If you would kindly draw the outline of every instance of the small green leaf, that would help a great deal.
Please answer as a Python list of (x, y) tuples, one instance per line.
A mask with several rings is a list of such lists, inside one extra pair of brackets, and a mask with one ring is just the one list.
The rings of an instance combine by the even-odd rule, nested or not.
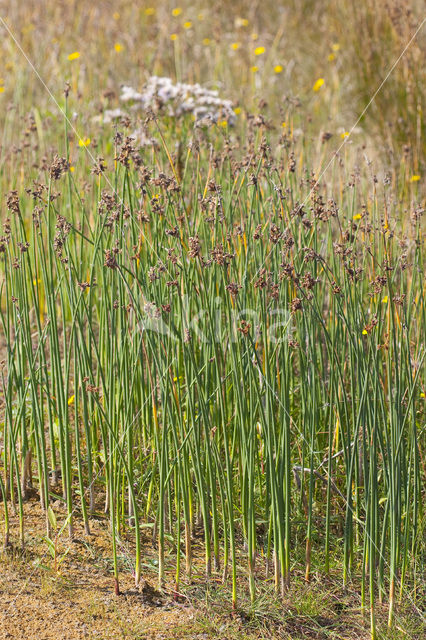
[(50, 505), (48, 508), (48, 519), (53, 529), (56, 530), (57, 526), (57, 523), (55, 514)]
[(55, 545), (53, 541), (48, 537), (47, 536), (43, 538), (47, 544), (49, 552), (52, 558), (56, 557), (55, 556)]

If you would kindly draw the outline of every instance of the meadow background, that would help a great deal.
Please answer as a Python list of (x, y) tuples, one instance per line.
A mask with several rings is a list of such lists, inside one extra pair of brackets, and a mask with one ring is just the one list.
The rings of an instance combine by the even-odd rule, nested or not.
[[(321, 129), (342, 133), (354, 124), (423, 20), (421, 2), (361, 2), (355, 11), (350, 2), (310, 2), (298, 2), (233, 3), (230, 7), (217, 3), (173, 4), (163, 3), (150, 7), (144, 3), (108, 2), (85, 4), (80, 2), (2, 3), (2, 14), (24, 51), (54, 95), (58, 97), (65, 81), (72, 83), (74, 106), (83, 129), (96, 110), (104, 108), (109, 92), (117, 93), (122, 82), (139, 88), (150, 75), (168, 76), (190, 83), (198, 82), (220, 88), (243, 108), (251, 109), (260, 99), (267, 101), (272, 112), (278, 114), (285, 97), (303, 102), (304, 135), (316, 135)], [(424, 52), (425, 30), (420, 30), (374, 100), (360, 126), (367, 140), (375, 139), (374, 147), (384, 154), (383, 159), (400, 158), (404, 143), (409, 145), (414, 170), (424, 159)], [(54, 112), (52, 101), (10, 35), (2, 41), (2, 78), (4, 89), (3, 101), (12, 100), (15, 108), (7, 120), (12, 128), (16, 116), (35, 106)], [(322, 92), (313, 95), (312, 88), (318, 78), (324, 78)], [(76, 50), (81, 56), (71, 64), (67, 57)], [(256, 56), (256, 47), (265, 47), (265, 53)]]
[[(424, 253), (422, 217), (425, 192), (425, 19), (423, 2), (253, 2), (213, 3), (71, 2), (0, 2), (1, 349), (2, 375), (0, 490), (4, 541), (1, 598), (6, 637), (36, 636), (159, 638), (163, 637), (344, 638), (421, 638), (424, 631)], [(122, 84), (140, 92), (153, 75), (213, 89), (234, 105), (232, 118), (222, 115), (209, 126), (200, 126), (191, 115), (175, 117), (159, 106), (152, 113), (134, 110), (120, 100)], [(107, 123), (106, 112), (119, 108), (130, 114)], [(153, 143), (141, 146), (131, 137), (136, 130)]]

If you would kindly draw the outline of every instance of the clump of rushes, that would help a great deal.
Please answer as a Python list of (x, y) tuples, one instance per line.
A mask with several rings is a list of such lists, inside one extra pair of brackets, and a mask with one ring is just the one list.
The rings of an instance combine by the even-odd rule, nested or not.
[[(156, 145), (139, 149), (119, 126), (113, 141), (99, 139), (96, 161), (69, 172), (77, 145), (67, 129), (65, 150), (6, 197), (7, 212), (0, 240), (2, 302), (0, 312), (6, 346), (2, 375), (4, 398), (1, 482), (7, 544), (11, 536), (7, 506), (18, 507), (20, 543), (25, 545), (24, 506), (30, 486), (37, 489), (50, 538), (52, 493), (65, 501), (70, 539), (75, 519), (81, 517), (88, 535), (92, 513), (102, 505), (110, 520), (115, 594), (120, 594), (118, 550), (123, 532), (135, 539), (135, 582), (140, 580), (142, 526), (152, 527), (158, 558), (158, 583), (163, 589), (173, 572), (175, 598), (179, 597), (181, 581), (192, 577), (194, 539), (202, 542), (207, 580), (214, 574), (231, 583), (233, 610), (238, 608), (238, 568), (245, 557), (253, 606), (257, 596), (257, 574), (264, 568), (283, 597), (291, 588), (293, 559), (305, 545), (305, 580), (311, 580), (312, 571), (328, 573), (334, 556), (343, 543), (342, 579), (347, 585), (360, 566), (362, 605), (370, 609), (372, 638), (376, 638), (375, 601), (388, 602), (390, 626), (399, 600), (418, 579), (423, 529), (421, 458), (419, 435), (424, 417), (424, 347), (421, 328), (425, 318), (421, 216), (418, 184), (391, 177), (379, 183), (368, 163), (354, 170), (349, 151), (317, 185), (312, 167), (318, 169), (313, 149), (287, 132), (277, 138), (265, 114), (244, 119), (240, 139), (229, 129), (194, 127), (190, 118), (168, 127), (167, 116), (146, 120), (147, 135), (158, 138)], [(186, 576), (182, 575), (181, 556), (185, 556)]]

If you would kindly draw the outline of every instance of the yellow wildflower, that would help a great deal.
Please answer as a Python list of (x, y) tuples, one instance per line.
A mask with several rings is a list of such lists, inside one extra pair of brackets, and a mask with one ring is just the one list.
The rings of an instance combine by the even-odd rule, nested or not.
[(74, 403), (75, 399), (75, 395), (73, 395), (69, 397), (68, 402), (68, 406), (72, 405)]
[(235, 42), (231, 44), (231, 48), (234, 50), (238, 50), (240, 48), (241, 44), (240, 42)]
[(336, 43), (332, 44), (332, 50), (335, 52), (339, 51), (340, 47), (340, 44)]
[(210, 45), (211, 41), (209, 38), (204, 38), (202, 42), (203, 44), (203, 45), (207, 46)]
[(113, 14), (113, 18), (114, 20), (118, 20), (120, 18), (120, 14), (118, 12), (114, 12)]
[(77, 51), (74, 52), (68, 55), (68, 60), (72, 61), (79, 58), (80, 57), (80, 53)]
[(324, 80), (323, 78), (318, 78), (320, 79), (317, 79), (313, 86), (313, 91), (317, 92), (323, 86), (325, 81)]
[(420, 180), (420, 175), (412, 175), (410, 179), (410, 182), (416, 182)]
[(250, 68), (251, 72), (256, 73), (259, 69), (259, 67), (255, 65)]
[(6, 89), (2, 86), (0, 86), (0, 93), (3, 93), (5, 90)]
[(237, 115), (239, 115), (241, 112), (241, 108), (239, 107), (237, 107), (234, 109), (234, 113)]
[(183, 26), (184, 26), (185, 29), (190, 29), (192, 26), (192, 22), (190, 21), (186, 21)]
[(252, 40), (257, 40), (258, 38), (258, 34), (256, 33), (252, 33), (251, 36)]
[(367, 335), (368, 333), (366, 329), (365, 328), (362, 332), (362, 335)]
[(353, 220), (359, 220), (363, 217), (362, 216), (361, 214), (357, 214), (353, 216)]
[(173, 32), (170, 36), (170, 38), (173, 42), (174, 41), (178, 39), (178, 34), (174, 33)]
[(334, 60), (335, 59), (335, 55), (334, 53), (330, 53), (328, 56), (328, 61), (330, 61), (330, 62)]
[(145, 9), (145, 15), (150, 16), (154, 15), (155, 13), (155, 8), (151, 7)]
[(350, 135), (349, 132), (345, 131), (346, 132), (342, 132), (340, 136), (343, 140), (344, 139)]
[(224, 128), (226, 128), (228, 124), (227, 120), (225, 119), (223, 120), (222, 120), (218, 122), (219, 126), (220, 126)]
[(182, 12), (182, 8), (178, 7), (172, 10), (172, 15), (175, 17), (179, 16)]
[(382, 303), (386, 304), (388, 301), (388, 296), (384, 296), (382, 300)]
[(78, 143), (80, 147), (86, 147), (90, 145), (91, 139), (87, 137), (88, 138), (80, 139), (79, 138), (79, 143)]
[(255, 53), (256, 56), (261, 55), (265, 53), (265, 47), (261, 46), (260, 46), (256, 48), (254, 53)]
[(123, 48), (119, 43), (115, 43), (114, 46), (115, 51), (117, 52), (121, 52)]
[(278, 74), (282, 72), (283, 70), (283, 66), (281, 65), (276, 65), (274, 68), (274, 72)]

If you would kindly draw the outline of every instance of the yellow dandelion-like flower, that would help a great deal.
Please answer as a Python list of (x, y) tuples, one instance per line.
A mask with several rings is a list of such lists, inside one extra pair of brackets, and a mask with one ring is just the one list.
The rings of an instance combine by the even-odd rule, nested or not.
[(72, 405), (74, 403), (75, 399), (75, 395), (73, 395), (68, 398), (68, 406)]
[(265, 53), (265, 47), (261, 46), (260, 46), (256, 48), (254, 52), (256, 56), (261, 55)]
[(283, 66), (281, 65), (275, 65), (274, 68), (274, 72), (277, 74), (281, 73), (283, 70)]
[(86, 147), (90, 145), (91, 139), (87, 137), (88, 138), (81, 139), (80, 138), (78, 143), (80, 147)]
[(425, 393), (423, 392), (421, 392), (420, 395), (421, 398), (425, 398)]
[(281, 125), (283, 128), (287, 127), (287, 124), (284, 120), (281, 124)]
[(80, 53), (77, 51), (74, 52), (68, 55), (68, 60), (72, 61), (78, 59), (80, 57)]
[(71, 165), (69, 168), (71, 172), (74, 172), (75, 171), (75, 167)]
[(145, 13), (146, 16), (151, 16), (155, 14), (155, 8), (151, 7), (147, 7), (149, 8), (146, 8), (144, 13)]
[(226, 128), (228, 124), (227, 120), (225, 119), (223, 120), (222, 120), (218, 122), (219, 126), (223, 127), (221, 128)]
[(202, 41), (203, 45), (207, 46), (211, 44), (211, 40), (208, 38), (204, 38)]
[(328, 61), (330, 61), (330, 62), (334, 60), (335, 59), (335, 55), (334, 53), (330, 53), (328, 56)]
[(388, 302), (388, 296), (384, 296), (381, 302), (385, 304)]
[(368, 333), (366, 329), (365, 328), (362, 332), (362, 335), (367, 335)]
[(2, 86), (0, 86), (0, 93), (3, 93), (5, 90), (6, 89)]
[(410, 182), (416, 182), (420, 180), (420, 175), (412, 175), (410, 179)]
[(258, 34), (254, 32), (251, 35), (252, 40), (254, 40), (254, 41), (258, 39)]
[(340, 135), (341, 138), (344, 139), (350, 135), (349, 132), (345, 131), (344, 133), (343, 131)]
[(239, 115), (241, 112), (241, 108), (239, 107), (237, 107), (234, 109), (234, 113), (237, 115)]
[(182, 12), (182, 8), (178, 7), (177, 7), (172, 10), (172, 14), (174, 17), (178, 17)]
[(190, 21), (186, 21), (183, 26), (184, 26), (185, 29), (190, 29), (192, 26), (192, 22)]
[(170, 38), (172, 41), (176, 41), (178, 38), (178, 34), (174, 33), (173, 32), (170, 36)]
[(231, 44), (231, 49), (236, 50), (238, 50), (240, 48), (241, 44), (240, 42), (235, 42)]
[(115, 51), (117, 52), (121, 52), (123, 50), (123, 46), (121, 44), (117, 43), (115, 43), (114, 46)]
[(251, 72), (256, 73), (259, 69), (259, 67), (255, 65), (250, 68)]
[(314, 84), (313, 87), (313, 91), (317, 92), (323, 86), (325, 81), (324, 80), (323, 78), (318, 78)]
[(332, 50), (335, 52), (339, 51), (340, 48), (340, 44), (339, 43), (336, 43), (332, 44)]
[(237, 17), (235, 20), (235, 26), (238, 27), (246, 27), (250, 24), (249, 23), (248, 19), (244, 18)]
[(361, 214), (357, 214), (353, 216), (353, 220), (359, 220), (363, 217), (362, 216)]

